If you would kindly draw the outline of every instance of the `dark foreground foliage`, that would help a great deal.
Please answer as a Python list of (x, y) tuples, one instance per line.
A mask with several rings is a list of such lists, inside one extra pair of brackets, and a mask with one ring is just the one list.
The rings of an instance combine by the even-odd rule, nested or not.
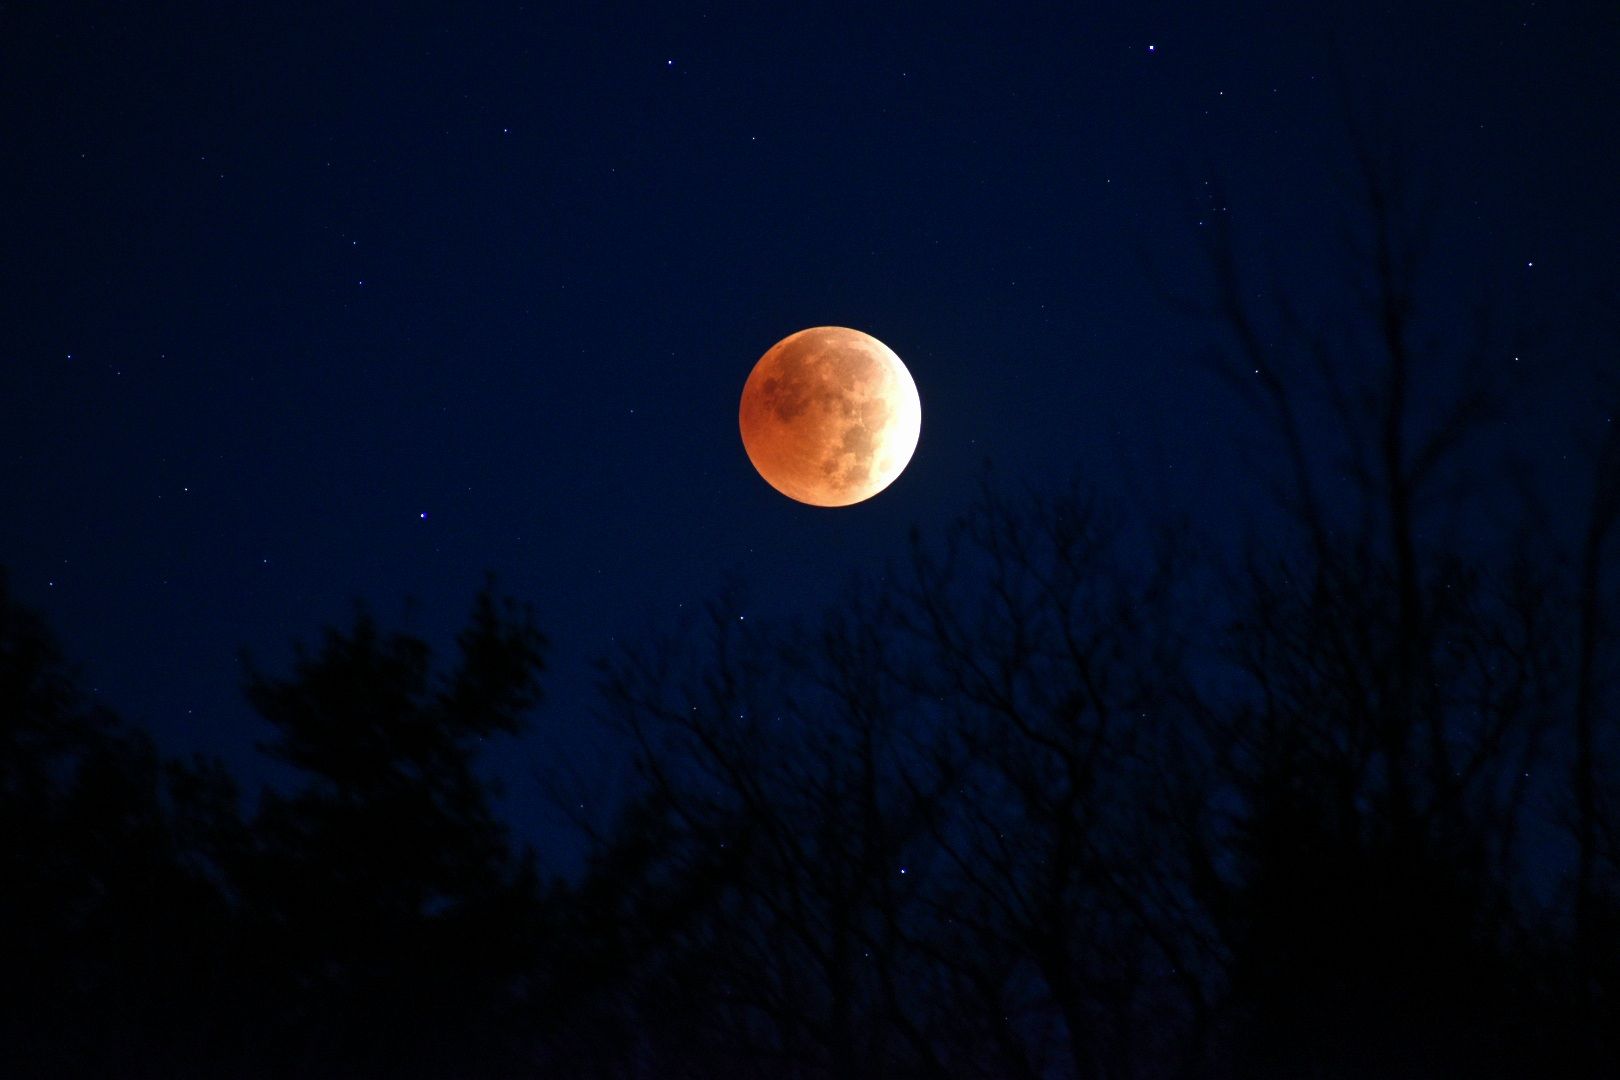
[(82, 700), (43, 626), (0, 594), (0, 819), (6, 863), (0, 891), (0, 1074), (49, 1076), (492, 1076), (516, 1069), (529, 981), (537, 963), (542, 906), (532, 858), (514, 851), (472, 766), (479, 746), (491, 735), (517, 733), (537, 696), (544, 641), (525, 612), (480, 594), (452, 670), (437, 673), (421, 640), (382, 632), (367, 615), (298, 657), (291, 677), (251, 673), (246, 695), (275, 733), (263, 750), (297, 769), (303, 779), (292, 791), (266, 791), (245, 819), (232, 781), (216, 764), (160, 762), (148, 740)]
[(40, 621), (0, 595), (0, 852), (0, 1072), (28, 1076), (1194, 1077), (1601, 1076), (1620, 1046), (1620, 917), (1610, 640), (1580, 618), (1581, 595), (1511, 552), (1498, 564), (1419, 552), (1410, 581), (1380, 545), (1358, 538), (1217, 573), (1178, 537), (1118, 524), (1084, 491), (1013, 502), (988, 492), (952, 531), (917, 545), (907, 571), (806, 623), (771, 629), (737, 618), (737, 598), (719, 599), (702, 622), (603, 662), (601, 714), (634, 746), (640, 783), (576, 880), (547, 883), (495, 819), (474, 765), (479, 751), (524, 727), (537, 700), (544, 642), (525, 611), (480, 595), (454, 664), (436, 667), (424, 643), (361, 618), (299, 655), (288, 676), (251, 672), (246, 693), (272, 735), (263, 748), (302, 778), (245, 808), (221, 767), (161, 760), (148, 740), (81, 696)]

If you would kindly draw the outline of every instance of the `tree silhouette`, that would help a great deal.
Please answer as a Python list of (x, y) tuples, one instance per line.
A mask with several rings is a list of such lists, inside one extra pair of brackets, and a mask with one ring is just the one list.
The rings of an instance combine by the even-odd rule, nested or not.
[(182, 1075), (208, 1066), (218, 1028), (209, 1000), (226, 976), (216, 965), (228, 918), (223, 897), (215, 887), (207, 834), (230, 828), (234, 791), (213, 763), (164, 763), (145, 734), (127, 728), (111, 711), (89, 702), (39, 616), (13, 603), (0, 572), (0, 946), (0, 1070), (9, 1076)]
[[(898, 737), (904, 711), (870, 610), (828, 619), (817, 631), (779, 632), (750, 625), (725, 603), (710, 609), (707, 636), (622, 654), (603, 670), (610, 715), (641, 749), (636, 759), (648, 786), (628, 820), (638, 832), (616, 836), (597, 865), (620, 875), (632, 862), (661, 888), (639, 888), (640, 906), (627, 917), (632, 926), (659, 928), (659, 936), (629, 951), (658, 956), (660, 976), (639, 991), (636, 1016), (698, 1011), (680, 1046), (651, 1046), (659, 1074), (697, 1050), (707, 1065), (742, 1077), (769, 1069), (794, 1075), (942, 1075), (930, 1000), (913, 991), (927, 960), (911, 938), (928, 918), (920, 898), (927, 890), (928, 860), (915, 852), (935, 795), (916, 789), (916, 773)], [(660, 838), (656, 852), (639, 844), (647, 832)]]
[[(953, 797), (933, 836), (953, 871), (948, 899), (961, 932), (952, 963), (984, 965), (990, 957), (1018, 957), (1024, 976), (1002, 992), (1061, 1021), (1056, 1033), (1074, 1075), (1123, 1075), (1147, 1058), (1145, 1031), (1158, 1046), (1172, 1045), (1171, 1030), (1196, 1042), (1208, 1016), (1207, 933), (1173, 887), (1181, 853), (1148, 826), (1167, 798), (1197, 796), (1197, 782), (1171, 793), (1166, 780), (1192, 781), (1176, 731), (1190, 726), (1191, 687), (1181, 593), (1189, 579), (1180, 542), (1168, 533), (1154, 546), (1106, 517), (1093, 493), (1074, 491), (1017, 501), (987, 493), (947, 535), (938, 553), (917, 542), (899, 613), (918, 657), (916, 691), (941, 703), (943, 716), (935, 755), (952, 781)], [(1033, 1044), (1016, 1067), (1024, 1075), (1044, 1074)], [(1012, 1015), (1012, 1004), (999, 1002), (992, 1015)], [(1013, 1046), (1013, 1031), (997, 1040)]]
[(516, 1046), (515, 1028), (534, 947), (537, 879), (531, 856), (516, 854), (491, 810), (474, 760), (488, 738), (519, 732), (536, 701), (545, 643), (527, 610), (498, 602), (487, 587), (478, 597), (453, 670), (437, 674), (427, 644), (404, 633), (385, 633), (363, 611), (348, 632), (328, 631), (317, 651), (300, 649), (291, 676), (279, 679), (254, 669), (247, 682), (247, 698), (277, 733), (265, 750), (299, 771), (303, 783), (289, 794), (267, 789), (253, 824), (253, 847), (235, 869), (246, 913), (252, 967), (265, 975), (258, 1038), (268, 1061), (301, 1075), (439, 1075), (496, 1068)]
[[(1209, 903), (1227, 914), (1236, 1059), (1245, 1075), (1433, 1075), (1443, 1061), (1476, 1075), (1520, 1075), (1549, 1061), (1531, 1050), (1565, 1022), (1524, 969), (1527, 926), (1538, 917), (1525, 892), (1524, 834), (1532, 773), (1546, 764), (1558, 722), (1562, 640), (1553, 575), (1510, 547), (1456, 544), (1456, 519), (1488, 520), (1482, 478), (1468, 476), (1461, 450), (1482, 433), (1505, 389), (1490, 357), (1506, 353), (1484, 322), (1473, 337), (1425, 337), (1433, 312), (1422, 291), (1432, 217), (1412, 197), (1405, 172), (1355, 138), (1361, 210), (1337, 319), (1305, 319), (1290, 289), (1255, 290), (1245, 278), (1224, 219), (1210, 233), (1217, 319), (1229, 332), (1215, 365), (1265, 416), (1289, 467), (1277, 481), (1278, 501), (1298, 525), (1298, 543), (1266, 546), (1251, 540), (1234, 595), (1241, 614), (1227, 642), (1248, 691), (1220, 707), (1211, 737), (1241, 811), (1227, 844), (1238, 860)], [(1306, 436), (1302, 415), (1333, 416), (1332, 440)]]
[(646, 789), (622, 828), (607, 840), (579, 896), (638, 896), (618, 924), (661, 929), (619, 955), (659, 958), (654, 979), (624, 978), (636, 1018), (654, 1016), (672, 998), (686, 1022), (662, 1042), (641, 1045), (639, 1063), (657, 1074), (696, 1070), (692, 1056), (732, 1075), (857, 1076), (1123, 1075), (1148, 1063), (1163, 1071), (1186, 1059), (1208, 1020), (1210, 933), (1176, 883), (1181, 850), (1160, 842), (1148, 815), (1185, 813), (1166, 799), (1173, 777), (1191, 774), (1173, 733), (1190, 697), (1175, 609), (1179, 562), (1172, 543), (1163, 556), (1134, 560), (1086, 494), (1019, 502), (987, 494), (935, 551), (920, 542), (901, 586), (860, 586), (808, 627), (770, 628), (747, 622), (734, 598), (710, 609), (706, 635), (690, 631), (622, 652), (603, 668), (608, 717), (633, 739)]

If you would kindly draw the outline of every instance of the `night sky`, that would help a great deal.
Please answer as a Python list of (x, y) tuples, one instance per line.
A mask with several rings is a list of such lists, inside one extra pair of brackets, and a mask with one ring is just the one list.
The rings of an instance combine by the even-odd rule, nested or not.
[[(1492, 1), (1411, 14), (1409, 5), (1112, 5), (1031, 13), (1012, 7), (769, 5), (362, 5), (6, 4), (0, 16), (0, 559), (20, 600), (44, 612), (100, 697), (174, 753), (215, 752), (251, 781), (265, 729), (240, 697), (242, 648), (270, 671), (363, 600), (383, 619), (447, 646), (485, 575), (534, 607), (554, 646), (537, 731), (502, 761), (512, 818), (547, 847), (548, 810), (530, 771), (563, 752), (612, 792), (615, 756), (591, 722), (591, 658), (741, 584), (748, 618), (814, 614), (852, 574), (880, 579), (914, 524), (928, 532), (965, 509), (983, 473), (1037, 490), (1079, 476), (1144, 513), (1183, 515), (1204, 542), (1271, 527), (1244, 406), (1200, 365), (1219, 328), (1180, 311), (1167, 295), (1208, 292), (1202, 237), (1219, 214), (1257, 261), (1308, 294), (1341, 286), (1349, 111), (1401, 132), (1436, 218), (1436, 311), (1464, 313), (1479, 296), (1533, 328), (1516, 414), (1491, 421), (1549, 477), (1572, 475), (1609, 416), (1589, 377), (1614, 357), (1620, 205), (1616, 78), (1620, 9)], [(813, 325), (848, 325), (878, 336), (907, 362), (923, 399), (922, 439), (908, 471), (874, 500), (839, 511), (802, 507), (771, 490), (750, 467), (737, 433), (737, 399), (752, 364), (780, 337)]]

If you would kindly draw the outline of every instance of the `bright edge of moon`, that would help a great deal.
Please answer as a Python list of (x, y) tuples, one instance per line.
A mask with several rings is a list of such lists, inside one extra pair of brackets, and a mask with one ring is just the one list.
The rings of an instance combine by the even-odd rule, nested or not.
[(779, 341), (760, 358), (745, 383), (739, 409), (739, 424), (746, 453), (757, 471), (777, 491), (800, 502), (823, 507), (847, 506), (870, 498), (888, 487), (908, 465), (920, 437), (921, 401), (909, 371), (894, 352), (875, 337), (850, 328), (823, 326), (802, 330)]

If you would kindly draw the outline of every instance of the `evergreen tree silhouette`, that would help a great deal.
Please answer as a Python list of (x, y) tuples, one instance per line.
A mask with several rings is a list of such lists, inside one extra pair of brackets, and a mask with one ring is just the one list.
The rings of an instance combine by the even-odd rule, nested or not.
[(234, 788), (213, 763), (164, 763), (145, 734), (126, 727), (112, 712), (89, 701), (40, 617), (14, 603), (0, 571), (0, 958), (0, 1074), (20, 1076), (207, 1076), (224, 1018), (214, 1011), (213, 998), (229, 979), (217, 964), (230, 916), (209, 858), (214, 836), (234, 829)]
[(436, 672), (426, 643), (404, 633), (386, 633), (363, 611), (348, 631), (330, 630), (315, 651), (300, 648), (291, 675), (279, 678), (252, 669), (246, 685), (248, 700), (277, 733), (264, 750), (297, 771), (301, 783), (289, 793), (266, 790), (254, 825), (253, 849), (237, 870), (249, 922), (252, 967), (266, 975), (259, 1042), (269, 1062), (298, 1075), (451, 1075), (495, 1073), (517, 1053), (516, 1022), (534, 949), (537, 876), (531, 855), (516, 852), (493, 812), (474, 762), (488, 739), (520, 732), (538, 699), (545, 641), (527, 609), (497, 601), (487, 585), (476, 601), (453, 670)]

